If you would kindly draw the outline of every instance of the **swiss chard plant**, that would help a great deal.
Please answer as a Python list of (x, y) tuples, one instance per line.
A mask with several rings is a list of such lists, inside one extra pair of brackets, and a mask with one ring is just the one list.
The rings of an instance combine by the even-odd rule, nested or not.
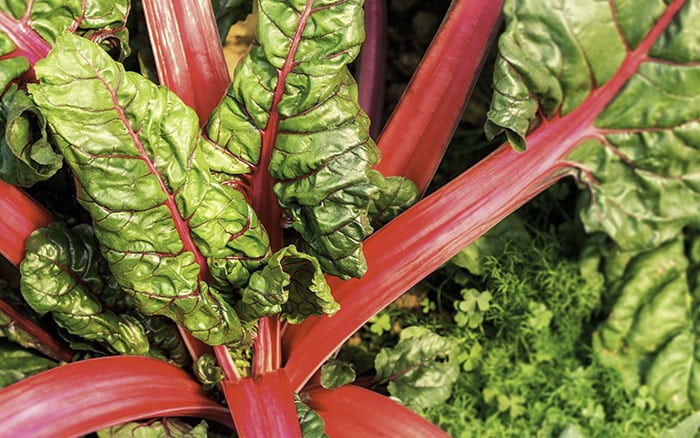
[[(239, 436), (407, 436), (442, 436), (444, 432), (397, 402), (370, 390), (346, 364), (328, 359), (372, 317), (507, 216), (566, 175), (583, 186), (580, 217), (591, 238), (584, 251), (585, 269), (604, 274), (615, 302), (613, 313), (592, 338), (600, 361), (617, 368), (630, 387), (644, 385), (670, 410), (700, 407), (695, 358), (699, 210), (700, 38), (693, 25), (700, 17), (700, 1), (587, 2), (455, 0), (402, 99), (377, 138), (381, 82), (383, 1), (258, 0), (256, 38), (230, 80), (219, 41), (229, 25), (251, 10), (249, 1), (0, 1), (0, 108), (5, 134), (0, 141), (0, 251), (11, 265), (0, 287), (0, 323), (7, 338), (26, 348), (3, 349), (3, 362), (29, 357), (0, 393), (0, 425), (12, 436), (119, 435), (143, 427), (186, 434), (206, 434), (206, 422), (194, 426), (171, 417), (199, 417), (233, 427)], [(404, 330), (397, 345), (376, 355), (374, 386), (385, 386), (392, 397), (417, 410), (446, 400), (459, 368), (455, 342), (418, 327)], [(493, 39), (500, 32), (485, 133), (505, 143), (448, 184), (421, 199), (449, 143)], [(462, 302), (463, 324), (477, 327), (491, 297), (468, 289)], [(361, 52), (358, 85), (347, 67)], [(31, 187), (46, 209), (17, 187)]]

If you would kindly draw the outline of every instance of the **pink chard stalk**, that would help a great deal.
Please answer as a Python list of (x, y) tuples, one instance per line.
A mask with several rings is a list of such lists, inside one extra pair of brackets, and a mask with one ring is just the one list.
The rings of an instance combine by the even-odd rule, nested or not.
[[(539, 1), (454, 0), (401, 101), (376, 142), (383, 158), (378, 162), (365, 115), (357, 107), (358, 90), (345, 70), (365, 34), (348, 31), (330, 54), (318, 41), (340, 33), (334, 20), (362, 19), (357, 2), (321, 3), (260, 1), (258, 36), (230, 84), (210, 1), (142, 1), (160, 82), (181, 98), (194, 112), (162, 89), (146, 83), (69, 33), (85, 36), (113, 52), (124, 32), (128, 3), (122, 2), (71, 11), (60, 33), (35, 24), (47, 20), (36, 0), (20, 13), (0, 11), (0, 33), (9, 43), (0, 63), (22, 57), (6, 80), (6, 92), (30, 94), (56, 136), (55, 142), (74, 172), (80, 202), (93, 214), (95, 232), (108, 247), (102, 251), (117, 281), (149, 314), (173, 318), (193, 361), (213, 354), (224, 377), (215, 383), (223, 391), (228, 407), (212, 400), (189, 373), (164, 361), (130, 355), (78, 361), (26, 378), (0, 391), (0, 422), (9, 436), (79, 435), (134, 420), (174, 416), (202, 417), (236, 429), (239, 436), (302, 436), (294, 393), (321, 417), (329, 436), (446, 436), (443, 431), (389, 398), (352, 384), (329, 390), (318, 386), (319, 368), (369, 319), (511, 213), (568, 174), (589, 185), (593, 205), (583, 222), (591, 231), (604, 230), (621, 246), (646, 234), (649, 246), (689, 225), (697, 225), (696, 211), (664, 221), (663, 206), (630, 204), (608, 168), (635, 177), (637, 191), (656, 184), (683, 184), (670, 165), (654, 165), (662, 154), (645, 149), (633, 140), (688, 128), (696, 115), (691, 111), (667, 118), (645, 109), (664, 109), (674, 97), (656, 98), (662, 103), (637, 103), (631, 97), (645, 80), (693, 100), (695, 91), (672, 85), (673, 80), (692, 82), (681, 72), (698, 64), (687, 28), (697, 13), (691, 0), (673, 0), (642, 19), (629, 6), (612, 3), (573, 6), (569, 19), (556, 14), (536, 26), (527, 21), (551, 15), (556, 8)], [(306, 220), (324, 228), (323, 215), (339, 214), (329, 194), (319, 207), (310, 200), (321, 188), (326, 170), (345, 155), (336, 151), (320, 164), (302, 163), (296, 171), (280, 170), (280, 162), (308, 152), (291, 146), (296, 141), (341, 149), (333, 141), (348, 131), (334, 131), (327, 137), (303, 137), (340, 125), (362, 133), (343, 167), (360, 166), (362, 177), (403, 176), (424, 193), (452, 137), (493, 40), (500, 29), (502, 14), (506, 17), (494, 77), (494, 96), (486, 131), (493, 136), (505, 133), (506, 143), (451, 182), (415, 204), (363, 241), (364, 257), (353, 252), (330, 254), (298, 224)], [(0, 223), (6, 232), (0, 238), (0, 253), (14, 265), (26, 264), (25, 242), (55, 219), (14, 185), (0, 181)], [(367, 44), (361, 56), (359, 99), (370, 115), (377, 135), (382, 77), (384, 1), (366, 1)], [(59, 115), (74, 109), (49, 87), (66, 87), (76, 79), (57, 67), (68, 48), (93, 60), (82, 66), (85, 85), (108, 95), (109, 103), (85, 110), (94, 118), (107, 111), (117, 111), (102, 122), (63, 123)], [(146, 270), (156, 277), (170, 260), (176, 260), (188, 292), (150, 302), (153, 288), (129, 279), (126, 270)], [(104, 189), (80, 172), (110, 172), (125, 178), (124, 165), (153, 190), (134, 197), (150, 205), (129, 204), (131, 185), (117, 187), (124, 197), (105, 201), (97, 198)], [(144, 238), (137, 250), (113, 236), (115, 229), (136, 235), (145, 228), (129, 228), (129, 218), (145, 213), (150, 226), (175, 222), (174, 231), (162, 226), (160, 240), (176, 239), (170, 247)], [(99, 123), (116, 125), (130, 148), (77, 144)], [(300, 316), (283, 300), (262, 294), (279, 285), (279, 297), (302, 288), (320, 291), (317, 297), (292, 302), (300, 308), (312, 301), (316, 310)], [(42, 329), (25, 326), (50, 357), (69, 362), (73, 353)], [(352, 210), (345, 231), (361, 240), (365, 237), (355, 198), (341, 209)], [(363, 199), (376, 198), (380, 190), (359, 177), (347, 183)], [(17, 180), (39, 179), (36, 163), (26, 159), (13, 169)], [(315, 257), (284, 245), (289, 227), (303, 236), (296, 242)], [(253, 347), (249, 366), (229, 348), (247, 342)], [(134, 353), (122, 339), (99, 340), (116, 352)], [(343, 259), (366, 261), (366, 273), (347, 272)], [(229, 284), (235, 284), (242, 302), (232, 307), (225, 298)], [(0, 312), (20, 322), (25, 318), (0, 301)], [(310, 194), (291, 196), (293, 184), (305, 184)], [(80, 25), (101, 20), (104, 32)], [(333, 89), (312, 82), (333, 77)], [(355, 116), (335, 119), (341, 108)], [(258, 309), (263, 297), (274, 311)], [(550, 47), (558, 47), (557, 57), (545, 55)], [(333, 295), (324, 309), (323, 290)], [(139, 261), (124, 265), (136, 251)], [(681, 192), (695, 203), (696, 193)], [(204, 152), (216, 157), (206, 164)], [(190, 314), (204, 312), (196, 322)], [(218, 236), (209, 240), (203, 229)]]

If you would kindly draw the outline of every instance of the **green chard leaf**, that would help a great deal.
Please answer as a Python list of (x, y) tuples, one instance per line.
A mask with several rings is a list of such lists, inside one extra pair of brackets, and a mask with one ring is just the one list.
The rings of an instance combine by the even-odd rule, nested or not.
[(357, 103), (357, 86), (346, 65), (354, 59), (364, 38), (362, 1), (297, 1), (261, 0), (256, 40), (246, 58), (237, 67), (232, 86), (222, 104), (209, 120), (207, 131), (217, 179), (233, 185), (253, 185), (253, 190), (269, 190), (263, 181), (272, 177), (275, 196), (308, 247), (301, 248), (317, 256), (325, 272), (345, 278), (362, 276), (366, 268), (360, 244), (372, 231), (368, 217), (370, 202), (378, 196), (377, 175), (369, 168), (378, 161), (379, 153), (368, 132), (369, 120)]
[(700, 226), (700, 113), (697, 102), (700, 97), (700, 41), (693, 25), (700, 17), (700, 4), (697, 0), (636, 2), (624, 1), (602, 2), (568, 2), (564, 5), (554, 0), (509, 0), (503, 9), (508, 28), (499, 41), (499, 55), (494, 75), (495, 91), (485, 130), (492, 136), (504, 130), (516, 149), (525, 149), (526, 136), (534, 142), (562, 129), (560, 137), (546, 137), (572, 151), (565, 160), (578, 170), (579, 179), (588, 186), (582, 218), (587, 231), (605, 231), (624, 249), (637, 251), (651, 249), (677, 236), (685, 226)]
[(100, 274), (97, 262), (99, 255), (96, 242), (92, 241), (90, 231), (84, 226), (77, 227), (72, 230), (62, 223), (57, 222), (34, 232), (27, 241), (27, 254), (21, 264), (21, 293), (32, 309), (41, 315), (50, 313), (58, 325), (64, 328), (70, 333), (88, 340), (107, 344), (111, 350), (121, 354), (148, 354), (149, 344), (143, 327), (137, 319), (129, 315), (119, 315), (105, 307), (99, 297), (112, 293)]
[(321, 371), (321, 386), (326, 389), (334, 389), (353, 382), (356, 378), (356, 372), (352, 364), (339, 361), (329, 361), (322, 366)]
[(49, 369), (54, 367), (58, 364), (50, 359), (0, 338), (0, 389), (25, 378)]
[(459, 349), (455, 341), (440, 336), (423, 327), (415, 326), (406, 328), (401, 331), (399, 341), (394, 348), (384, 348), (376, 355), (375, 366), (377, 373), (375, 381), (380, 384), (388, 384), (388, 392), (410, 408), (417, 409), (422, 409), (445, 402), (451, 394), (452, 388), (458, 377), (460, 368), (458, 357)]
[(165, 315), (185, 327), (197, 338), (210, 345), (237, 344), (246, 337), (236, 313), (227, 301), (235, 288), (243, 286), (268, 255), (268, 239), (255, 214), (240, 192), (211, 180), (201, 143), (196, 114), (165, 87), (157, 86), (135, 73), (127, 72), (96, 45), (83, 38), (67, 34), (59, 38), (53, 51), (35, 66), (39, 83), (28, 88), (49, 122), (56, 142), (76, 178), (78, 200), (92, 216), (96, 235), (116, 281), (132, 298), (136, 307), (145, 315)]
[(339, 308), (331, 293), (320, 266), (316, 258), (297, 250), (295, 246), (291, 245), (283, 248), (271, 256), (263, 269), (252, 274), (249, 284), (241, 291), (242, 299), (237, 303), (236, 308), (241, 318), (247, 321), (254, 321), (261, 317), (279, 314), (280, 318), (294, 324), (302, 322), (306, 317), (313, 315), (334, 314)]
[[(387, 223), (406, 209), (415, 203), (419, 198), (419, 193), (415, 184), (407, 178), (396, 176), (393, 176), (383, 179), (384, 184), (380, 186), (380, 190), (379, 197), (371, 202), (369, 212), (371, 222), (374, 227), (379, 227)], [(380, 174), (378, 178), (382, 178)]]
[(307, 438), (327, 438), (328, 436), (325, 432), (325, 425), (321, 416), (302, 401), (298, 395), (294, 394), (295, 405), (300, 424), (302, 437)]
[[(634, 389), (644, 385), (650, 389), (652, 395), (670, 409), (677, 410), (691, 408), (698, 410), (700, 405), (700, 359), (695, 352), (699, 342), (697, 301), (700, 296), (700, 282), (688, 276), (689, 271), (697, 273), (700, 264), (698, 260), (691, 263), (685, 251), (684, 239), (678, 238), (653, 250), (639, 254), (628, 261), (622, 275), (613, 285), (610, 291), (617, 298), (609, 318), (596, 332), (593, 339), (594, 350), (602, 363), (617, 369), (627, 386)], [(618, 260), (611, 256), (611, 263), (619, 264)]]
[(208, 424), (203, 420), (198, 424), (194, 426), (176, 418), (167, 418), (160, 421), (150, 421), (146, 423), (131, 422), (101, 430), (97, 432), (97, 438), (207, 438)]

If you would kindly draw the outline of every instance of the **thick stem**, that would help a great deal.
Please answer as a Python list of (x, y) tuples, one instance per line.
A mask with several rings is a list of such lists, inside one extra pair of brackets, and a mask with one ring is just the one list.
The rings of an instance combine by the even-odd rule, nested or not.
[(201, 126), (205, 123), (211, 113), (219, 103), (229, 86), (230, 80), (219, 37), (213, 10), (209, 0), (143, 0), (143, 6), (160, 82), (176, 93), (185, 103), (197, 112)]
[(136, 420), (168, 416), (191, 416), (210, 419), (232, 427), (228, 410), (207, 397), (200, 385), (183, 370), (160, 360), (131, 356), (115, 356), (71, 363), (25, 379), (0, 391), (0, 423), (5, 436), (82, 436), (103, 428)]
[(382, 152), (382, 160), (376, 168), (385, 175), (402, 175), (414, 181), (422, 193), (426, 189), (435, 172), (452, 137), (492, 41), (499, 29), (503, 0), (454, 0), (442, 24), (408, 87), (378, 140), (378, 146)]
[(329, 276), (329, 283), (341, 309), (332, 317), (311, 317), (300, 325), (288, 327), (283, 338), (284, 352), (290, 352), (285, 366), (294, 389), (299, 390), (323, 362), (348, 338), (370, 318), (501, 220), (557, 180), (553, 174), (558, 157), (545, 147), (534, 147), (521, 154), (513, 151), (510, 145), (504, 145), (491, 155), (450, 183), (415, 205), (371, 236), (363, 245), (369, 269), (363, 278), (344, 281)]
[(291, 388), (287, 377), (283, 369), (278, 369), (254, 378), (246, 378), (237, 382), (227, 381), (222, 382), (222, 386), (231, 411), (238, 435), (243, 438), (266, 437), (278, 437), (301, 438), (301, 432)]
[(358, 387), (354, 385), (346, 385), (331, 391), (320, 388), (315, 388), (307, 392), (308, 398), (308, 405), (316, 411), (324, 420), (325, 430), (328, 435), (335, 438), (356, 437), (375, 437), (379, 436), (408, 438), (449, 437), (446, 433), (414, 412), (392, 400), (367, 389)]
[(28, 9), (22, 18), (16, 19), (4, 11), (0, 11), (0, 32), (8, 36), (15, 46), (15, 51), (8, 56), (13, 57), (21, 56), (26, 58), (32, 67), (39, 60), (44, 58), (52, 47), (37, 33), (33, 30), (29, 24), (29, 8), (33, 2), (29, 2)]
[(33, 199), (18, 188), (0, 180), (0, 230), (4, 230), (0, 234), (0, 254), (17, 267), (25, 256), (25, 243), (33, 231), (46, 226), (55, 221), (51, 214)]
[(386, 47), (386, 31), (387, 25), (386, 0), (366, 0), (364, 7), (365, 11), (365, 29), (366, 37), (359, 58), (358, 80), (359, 92), (358, 98), (361, 107), (367, 114), (371, 120), (370, 135), (376, 139), (381, 130), (383, 113), (385, 81)]
[(312, 317), (299, 326), (288, 327), (282, 344), (289, 353), (286, 365), (292, 386), (298, 390), (333, 352), (372, 316), (511, 213), (560, 178), (568, 164), (566, 157), (585, 140), (598, 138), (601, 134), (594, 124), (596, 119), (648, 57), (648, 52), (684, 4), (685, 0), (675, 0), (635, 50), (629, 52), (615, 75), (606, 83), (592, 92), (575, 110), (564, 116), (557, 115), (549, 120), (544, 120), (527, 138), (528, 150), (518, 154), (507, 143), (456, 179), (417, 204), (373, 235), (364, 244), (368, 270), (363, 278), (346, 281), (330, 278), (329, 283), (342, 309), (332, 317)]
[(230, 355), (227, 347), (223, 345), (214, 346), (214, 350), (217, 361), (223, 373), (226, 380), (234, 383), (240, 381), (241, 377)]

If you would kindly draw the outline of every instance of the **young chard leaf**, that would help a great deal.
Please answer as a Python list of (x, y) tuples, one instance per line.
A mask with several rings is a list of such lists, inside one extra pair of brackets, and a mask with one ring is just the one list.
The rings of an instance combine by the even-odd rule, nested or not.
[[(219, 179), (233, 185), (251, 185), (255, 194), (254, 207), (269, 229), (278, 228), (281, 220), (271, 188), (292, 221), (292, 227), (300, 233), (326, 272), (343, 277), (360, 276), (366, 269), (360, 242), (372, 232), (367, 216), (370, 201), (377, 196), (376, 175), (369, 167), (378, 161), (378, 150), (368, 134), (369, 121), (357, 102), (357, 87), (346, 66), (357, 54), (364, 37), (361, 1), (263, 0), (259, 2), (259, 20), (255, 42), (247, 56), (237, 68), (232, 86), (225, 100), (209, 121), (207, 132), (217, 162), (215, 170)], [(261, 84), (252, 88), (251, 83)]]
[(160, 421), (152, 421), (145, 423), (131, 422), (101, 430), (97, 432), (97, 438), (207, 438), (208, 424), (203, 420), (198, 424), (194, 426), (176, 418), (167, 418)]
[[(581, 180), (590, 185), (591, 206), (581, 213), (588, 231), (604, 230), (620, 245), (628, 249), (650, 249), (674, 237), (687, 225), (700, 224), (700, 187), (697, 182), (700, 171), (700, 114), (696, 106), (700, 80), (700, 43), (691, 24), (700, 18), (700, 6), (696, 0), (646, 3), (644, 7), (632, 2), (567, 3), (563, 12), (559, 1), (508, 1), (504, 9), (508, 28), (499, 41), (500, 52), (494, 76), (496, 91), (488, 116), (487, 132), (492, 135), (504, 130), (513, 146), (523, 150), (527, 143), (553, 142), (574, 150), (566, 162), (579, 170)], [(528, 135), (531, 126), (538, 127)]]
[(399, 342), (394, 348), (384, 348), (378, 354), (375, 360), (375, 366), (377, 373), (375, 380), (382, 385), (388, 383), (389, 393), (411, 408), (422, 409), (445, 402), (450, 396), (452, 388), (459, 374), (459, 362), (457, 358), (459, 351), (455, 342), (435, 334), (423, 327), (415, 326), (406, 328), (401, 331)]
[(96, 242), (90, 240), (91, 233), (82, 226), (70, 231), (63, 223), (56, 222), (33, 233), (27, 241), (27, 254), (21, 264), (21, 291), (24, 298), (34, 311), (42, 315), (50, 312), (56, 322), (70, 333), (92, 341), (106, 343), (114, 351), (121, 354), (147, 354), (149, 350), (149, 343), (143, 327), (137, 319), (129, 315), (119, 315), (106, 308), (100, 299), (102, 293), (109, 294), (109, 286), (101, 277), (97, 260), (99, 256)]
[(83, 38), (66, 33), (57, 41), (55, 50), (35, 67), (39, 85), (30, 85), (31, 94), (49, 122), (56, 142), (76, 177), (79, 201), (93, 217), (95, 233), (117, 282), (130, 295), (142, 313), (167, 316), (185, 327), (197, 338), (211, 345), (238, 343), (245, 337), (239, 319), (221, 294), (246, 283), (252, 270), (257, 268), (268, 252), (267, 238), (253, 211), (239, 192), (213, 182), (201, 147), (196, 114), (167, 89), (153, 84), (138, 74), (127, 72), (96, 45)]
[(0, 139), (0, 179), (12, 184), (23, 186), (30, 186), (37, 182), (45, 180), (52, 176), (61, 168), (63, 160), (62, 156), (54, 151), (46, 132), (46, 121), (42, 114), (23, 90), (19, 90), (13, 85), (2, 97), (2, 102), (0, 106), (0, 130), (5, 134)]
[(252, 274), (249, 284), (241, 291), (242, 299), (237, 304), (236, 308), (241, 318), (247, 321), (254, 321), (261, 317), (270, 316), (279, 314), (280, 318), (294, 324), (299, 323), (309, 316), (327, 314), (331, 315), (339, 309), (326, 282), (319, 263), (315, 258), (297, 250), (295, 246), (291, 245), (283, 248), (270, 257), (263, 269)]

